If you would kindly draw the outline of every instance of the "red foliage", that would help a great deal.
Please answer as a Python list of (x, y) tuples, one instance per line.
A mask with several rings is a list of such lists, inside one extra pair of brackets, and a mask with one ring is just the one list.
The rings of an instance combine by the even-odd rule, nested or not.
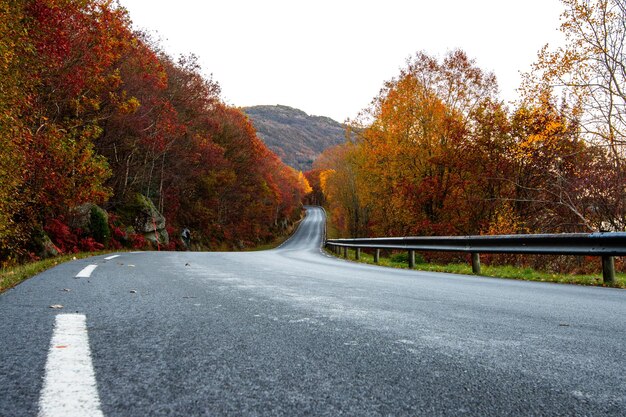
[(111, 249), (116, 249), (116, 250), (124, 248), (123, 247), (123, 246), (118, 240), (114, 238), (110, 238), (108, 243), (108, 247)]
[(89, 236), (87, 237), (81, 238), (79, 242), (79, 247), (81, 251), (91, 252), (103, 250), (105, 246), (102, 244), (96, 241), (93, 237)]
[(79, 251), (78, 246), (78, 237), (74, 231), (60, 219), (51, 219), (44, 227), (44, 229), (56, 247), (63, 253), (75, 253)]
[[(0, 195), (0, 211), (4, 206), (19, 207), (19, 216), (13, 216), (23, 232), (17, 244), (25, 246), (26, 236), (43, 227), (62, 251), (95, 250), (101, 247), (79, 230), (71, 230), (63, 221), (77, 207), (85, 203), (103, 204), (110, 211), (128, 204), (138, 192), (149, 196), (174, 230), (187, 226), (200, 241), (232, 244), (254, 244), (269, 239), (297, 214), (303, 189), (296, 174), (268, 150), (243, 112), (221, 102), (219, 84), (203, 76), (195, 56), (185, 57), (175, 61), (166, 55), (145, 35), (134, 33), (125, 10), (106, 0), (34, 0), (26, 2), (10, 2), (6, 6), (15, 17), (8, 32), (4, 23), (0, 24), (0, 34), (9, 39), (0, 46), (9, 45), (10, 80), (0, 83), (2, 92), (10, 85), (19, 85), (20, 99), (0, 102), (0, 108), (16, 108), (12, 123), (19, 119), (20, 126), (10, 133), (0, 132), (0, 139), (8, 139), (11, 149), (19, 149), (24, 157), (12, 165), (11, 189), (19, 187), (16, 204), (3, 204), (4, 195)], [(143, 236), (127, 234), (113, 215), (110, 220), (111, 236), (110, 247), (129, 246), (137, 249), (147, 246)], [(0, 241), (0, 262), (12, 255)], [(168, 248), (180, 248), (179, 240), (174, 238)]]
[(131, 243), (131, 247), (134, 249), (141, 249), (145, 248), (148, 244), (148, 243), (144, 236), (139, 234), (132, 234), (129, 236), (129, 240)]

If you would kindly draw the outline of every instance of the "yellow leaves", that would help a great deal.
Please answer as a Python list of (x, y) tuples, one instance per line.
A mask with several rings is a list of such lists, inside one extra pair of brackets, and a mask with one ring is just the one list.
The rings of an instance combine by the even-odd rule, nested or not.
[(141, 104), (140, 103), (138, 99), (134, 97), (132, 97), (127, 100), (123, 101), (119, 104), (118, 105), (118, 110), (121, 114), (126, 115), (135, 113), (139, 108)]
[(337, 172), (333, 169), (327, 169), (329, 170), (325, 170), (320, 173), (320, 185), (322, 189), (322, 191), (328, 199), (330, 195), (330, 191), (328, 185), (329, 178), (335, 174)]
[(504, 201), (501, 205), (496, 208), (493, 218), (486, 233), (488, 235), (507, 235), (512, 234), (527, 233), (528, 231), (524, 226), (523, 222), (519, 215), (515, 211), (512, 206), (508, 201)]
[(569, 122), (563, 113), (564, 110), (558, 110), (552, 102), (549, 92), (544, 90), (538, 99), (531, 103), (527, 103), (518, 108), (513, 117), (513, 122), (518, 142), (513, 154), (517, 162), (523, 162), (535, 157), (540, 157), (548, 158), (557, 153), (563, 144), (563, 139), (567, 139), (568, 131), (571, 127)]
[(297, 179), (298, 183), (303, 193), (303, 194), (307, 194), (313, 191), (312, 187), (310, 186), (309, 182), (301, 171), (298, 171), (298, 175)]

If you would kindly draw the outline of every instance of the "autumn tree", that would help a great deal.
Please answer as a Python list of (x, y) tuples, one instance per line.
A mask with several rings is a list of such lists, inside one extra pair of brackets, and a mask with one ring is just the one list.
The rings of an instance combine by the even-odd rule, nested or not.
[(472, 203), (478, 199), (467, 184), (476, 179), (471, 172), (475, 164), (467, 164), (468, 151), (482, 143), (470, 140), (478, 117), (487, 118), (486, 112), (499, 112), (496, 96), (497, 85), (492, 74), (483, 72), (461, 51), (450, 52), (441, 62), (425, 53), (419, 53), (409, 61), (398, 77), (386, 83), (380, 94), (364, 114), (365, 123), (358, 125), (357, 147), (363, 161), (360, 171), (367, 186), (362, 199), (373, 210), (369, 226), (375, 235), (436, 234), (479, 232), (481, 224), (470, 214), (476, 206)]
[[(170, 229), (186, 225), (192, 227), (200, 243), (241, 247), (269, 240), (298, 216), (302, 197), (310, 188), (303, 175), (285, 166), (260, 140), (244, 113), (221, 102), (219, 85), (203, 74), (195, 56), (186, 56), (176, 60), (168, 56), (147, 36), (133, 31), (126, 11), (115, 3), (105, 0), (0, 0), (0, 263), (12, 262), (29, 254), (36, 258), (45, 231), (63, 236), (52, 236), (62, 250), (94, 249), (102, 246), (79, 221), (84, 203), (99, 204), (113, 214), (114, 245), (120, 245), (119, 240), (132, 241), (122, 222), (129, 226), (133, 223), (132, 204), (139, 198), (149, 198), (166, 217)], [(105, 215), (100, 215), (100, 225), (107, 229)], [(141, 235), (132, 245), (143, 245)]]
[(26, 231), (32, 242), (35, 235), (49, 219), (67, 215), (71, 209), (87, 201), (103, 202), (109, 194), (103, 183), (109, 174), (106, 161), (94, 151), (93, 140), (102, 132), (98, 123), (102, 115), (102, 98), (108, 97), (119, 81), (116, 75), (114, 63), (130, 33), (126, 28), (127, 22), (123, 11), (111, 8), (108, 3), (99, 1), (81, 2), (69, 0), (38, 0), (28, 1), (2, 2), (4, 39), (3, 70), (7, 76), (2, 81), (13, 84), (2, 89), (7, 95), (1, 97), (0, 107), (11, 108), (12, 115), (3, 120), (7, 125), (4, 151), (13, 147), (20, 150), (14, 154), (12, 164), (19, 166), (20, 179), (2, 182), (14, 190), (12, 206), (2, 219), (3, 224), (9, 224), (15, 237)]
[(323, 206), (325, 202), (324, 192), (322, 191), (320, 177), (323, 170), (319, 169), (313, 169), (304, 173), (308, 183), (312, 190), (305, 196), (305, 200), (307, 204)]
[(579, 126), (572, 118), (570, 109), (564, 105), (560, 107), (555, 104), (547, 90), (536, 102), (523, 102), (513, 114), (511, 122), (512, 136), (516, 143), (511, 153), (514, 169), (513, 174), (505, 179), (515, 186), (509, 200), (513, 203), (519, 218), (523, 218), (527, 230), (541, 232), (565, 232), (594, 231), (600, 228), (597, 208), (594, 202), (594, 191), (598, 191), (598, 172), (589, 169), (602, 159), (603, 149), (587, 143), (581, 138)]
[(338, 145), (328, 149), (321, 154), (315, 162), (313, 168), (320, 171), (320, 186), (329, 205), (329, 213), (332, 218), (333, 222), (346, 237), (360, 237), (367, 236), (370, 218), (371, 206), (364, 201), (365, 189), (367, 187), (366, 178), (359, 169), (362, 165), (361, 154), (357, 146), (349, 142), (344, 145)]
[(27, 200), (17, 197), (24, 182), (22, 174), (25, 170), (26, 162), (25, 154), (21, 151), (28, 134), (26, 127), (20, 117), (20, 112), (29, 105), (29, 96), (32, 86), (26, 70), (21, 64), (28, 55), (29, 44), (24, 25), (24, 4), (17, 2), (0, 1), (0, 168), (0, 263), (6, 259), (13, 259), (23, 254), (22, 248), (27, 240), (28, 228), (18, 220), (18, 216)]
[(622, 0), (560, 0), (566, 9), (562, 15), (560, 29), (565, 37), (565, 46), (554, 49), (547, 45), (541, 50), (532, 72), (526, 75), (524, 93), (526, 97), (538, 97), (546, 89), (554, 90), (565, 97), (572, 108), (577, 110), (574, 115), (581, 128), (585, 140), (607, 148), (610, 163), (614, 171), (613, 182), (609, 186), (613, 195), (618, 196), (609, 212), (605, 212), (605, 223), (615, 230), (623, 230), (626, 225), (626, 168), (624, 164), (626, 139), (626, 118), (624, 110), (626, 103), (626, 67), (624, 51), (626, 40), (626, 3)]

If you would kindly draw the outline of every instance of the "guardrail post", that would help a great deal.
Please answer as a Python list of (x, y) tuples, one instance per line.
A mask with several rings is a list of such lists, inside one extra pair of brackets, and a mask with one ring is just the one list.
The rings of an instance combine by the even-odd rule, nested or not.
[(471, 256), (471, 262), (472, 270), (473, 274), (478, 275), (480, 275), (481, 271), (480, 256), (480, 254), (472, 251)]
[(409, 250), (408, 253), (409, 257), (408, 255), (409, 268), (411, 269), (415, 268), (415, 251), (413, 250)]
[(613, 284), (615, 277), (614, 256), (602, 256), (602, 261), (603, 279), (604, 283), (609, 284)]
[(374, 261), (375, 263), (379, 263), (380, 257), (380, 249), (375, 249), (374, 257)]
[(344, 245), (343, 250), (343, 258), (347, 258), (348, 256), (348, 247), (345, 247)]
[(361, 248), (356, 248), (355, 251), (355, 260), (360, 260), (361, 256), (360, 257), (361, 253)]

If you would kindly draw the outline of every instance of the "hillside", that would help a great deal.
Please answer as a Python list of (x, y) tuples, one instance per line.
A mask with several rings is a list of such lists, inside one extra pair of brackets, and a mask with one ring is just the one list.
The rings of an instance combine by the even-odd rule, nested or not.
[(305, 171), (311, 169), (312, 164), (316, 157), (327, 148), (345, 142), (344, 129), (341, 124), (327, 117), (311, 116), (300, 110), (281, 105), (260, 105), (242, 109), (250, 118), (256, 128), (258, 135), (272, 151), (278, 155), (285, 163), (299, 170)]

